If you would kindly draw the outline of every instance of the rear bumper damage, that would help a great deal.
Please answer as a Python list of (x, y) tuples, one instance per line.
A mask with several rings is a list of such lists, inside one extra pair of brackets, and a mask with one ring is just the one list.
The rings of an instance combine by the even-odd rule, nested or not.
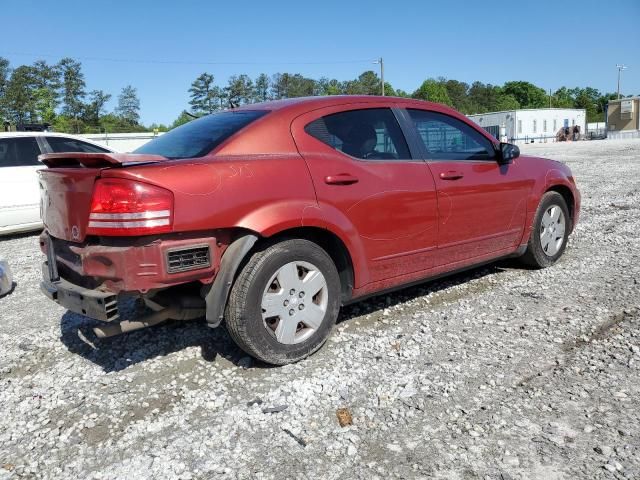
[[(214, 327), (220, 325), (233, 279), (242, 260), (259, 238), (251, 233), (242, 235), (231, 242), (221, 255), (216, 238), (171, 238), (130, 240), (131, 245), (108, 245), (75, 244), (53, 238), (46, 232), (41, 235), (41, 248), (48, 259), (43, 263), (41, 289), (46, 296), (70, 311), (109, 323), (104, 326), (94, 328), (96, 335), (103, 338), (161, 323), (167, 319), (186, 320), (205, 317), (209, 326)], [(143, 299), (151, 313), (136, 320), (123, 319), (118, 309), (119, 295), (136, 296)]]
[[(107, 323), (93, 329), (98, 337), (107, 337), (158, 324), (169, 319), (186, 320), (204, 317), (206, 302), (200, 295), (200, 288), (182, 285), (194, 282), (205, 284), (212, 282), (218, 267), (218, 255), (216, 239), (211, 237), (205, 238), (165, 238), (118, 240), (112, 245), (75, 244), (53, 238), (45, 231), (40, 238), (41, 249), (48, 259), (43, 263), (41, 290), (49, 298), (70, 311)], [(146, 316), (132, 320), (123, 318), (118, 307), (119, 295), (136, 296), (143, 299), (149, 312)]]
[(46, 255), (49, 265), (55, 266), (60, 277), (70, 282), (92, 290), (99, 288), (116, 294), (123, 292), (145, 294), (152, 291), (198, 280), (204, 284), (212, 283), (218, 266), (219, 255), (215, 237), (206, 238), (198, 237), (185, 238), (181, 237), (143, 238), (116, 241), (109, 245), (84, 243), (78, 244), (56, 239), (44, 232), (40, 238), (41, 251)]
[(107, 322), (115, 321), (119, 319), (119, 315), (117, 307), (117, 295), (112, 292), (86, 288), (72, 283), (62, 278), (58, 278), (53, 280), (49, 279), (50, 271), (48, 260), (42, 264), (43, 280), (40, 286), (42, 291), (47, 297), (69, 310), (95, 319)]
[(63, 279), (52, 280), (48, 278), (51, 272), (48, 262), (43, 262), (43, 280), (41, 284), (41, 290), (49, 298), (68, 310), (106, 323), (93, 329), (97, 337), (102, 338), (109, 337), (159, 324), (169, 319), (180, 320), (189, 320), (201, 317), (205, 314), (205, 300), (196, 295), (184, 295), (176, 297), (157, 295), (152, 298), (146, 298), (145, 302), (150, 311), (147, 315), (134, 320), (122, 319), (118, 307), (118, 296), (112, 292), (98, 289), (91, 289), (80, 286)]

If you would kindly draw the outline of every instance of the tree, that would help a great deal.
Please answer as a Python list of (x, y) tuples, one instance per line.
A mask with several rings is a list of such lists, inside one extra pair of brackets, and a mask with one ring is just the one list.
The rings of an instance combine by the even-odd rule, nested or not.
[(189, 103), (193, 112), (197, 114), (206, 113), (210, 114), (221, 107), (219, 102), (221, 94), (220, 88), (214, 85), (214, 76), (205, 72), (196, 78), (189, 89), (191, 99)]
[(512, 81), (510, 82), (506, 82), (503, 87), (503, 92), (514, 96), (521, 108), (543, 108), (548, 106), (548, 96), (544, 89), (536, 86), (529, 82), (523, 81)]
[(10, 64), (8, 60), (0, 56), (0, 122), (5, 122), (8, 118), (8, 113), (6, 105), (6, 91), (11, 72), (10, 68)]
[(443, 78), (438, 80), (444, 84), (453, 107), (463, 112), (468, 113), (469, 101), (468, 97), (469, 85), (466, 83), (451, 79), (449, 80)]
[(85, 107), (83, 101), (85, 94), (85, 85), (84, 75), (81, 70), (81, 63), (67, 57), (62, 59), (57, 66), (59, 70), (62, 80), (61, 84), (62, 88), (63, 106), (62, 113), (75, 119), (80, 117)]
[(271, 85), (271, 95), (273, 99), (290, 98), (306, 96), (312, 96), (319, 90), (315, 80), (305, 77), (300, 74), (278, 73), (273, 75)]
[(373, 70), (363, 72), (357, 79), (358, 89), (360, 94), (369, 95), (381, 95), (381, 81), (377, 74)]
[(89, 93), (90, 100), (86, 107), (85, 115), (85, 119), (88, 124), (97, 126), (100, 122), (100, 118), (102, 117), (106, 103), (111, 99), (112, 95), (106, 93), (102, 90), (94, 90)]
[(397, 92), (392, 86), (389, 82), (385, 82), (385, 84), (384, 91), (386, 96), (398, 96)]
[(183, 110), (176, 120), (174, 120), (174, 121), (170, 127), (170, 129), (172, 129), (180, 126), (187, 123), (195, 118), (194, 117), (194, 116), (189, 114), (187, 111)]
[(601, 96), (599, 91), (591, 87), (587, 87), (583, 89), (578, 89), (575, 99), (574, 106), (576, 108), (583, 108), (586, 112), (587, 121), (590, 122), (599, 121), (598, 108), (599, 105), (598, 101)]
[(316, 82), (317, 94), (320, 95), (339, 95), (343, 93), (343, 88), (341, 82), (335, 79), (330, 79), (326, 77), (322, 77)]
[(248, 75), (243, 74), (238, 76), (234, 75), (229, 78), (227, 87), (225, 87), (225, 91), (230, 106), (232, 106), (250, 103), (252, 99), (253, 89), (253, 83), (251, 79)]
[(555, 91), (552, 96), (552, 107), (557, 108), (573, 108), (575, 100), (572, 90), (571, 90), (566, 87), (562, 87)]
[(45, 88), (39, 88), (34, 91), (34, 98), (35, 102), (34, 111), (41, 122), (49, 124), (53, 123), (56, 117), (57, 96), (55, 91)]
[(253, 99), (258, 102), (263, 102), (269, 100), (269, 95), (270, 81), (269, 77), (265, 74), (261, 73), (256, 79), (254, 83), (254, 88)]
[(52, 124), (56, 116), (56, 109), (59, 104), (61, 82), (60, 77), (60, 70), (54, 65), (48, 65), (46, 61), (42, 60), (37, 60), (31, 68), (32, 70), (35, 105), (35, 112), (39, 120), (45, 123)]
[(34, 93), (35, 87), (32, 67), (22, 65), (13, 70), (5, 88), (4, 103), (9, 120), (16, 124), (35, 121), (37, 119), (36, 108), (36, 98)]
[(115, 113), (122, 119), (131, 125), (138, 125), (139, 119), (140, 102), (137, 96), (137, 90), (129, 84), (122, 89), (121, 93), (118, 97), (118, 104)]
[(167, 131), (171, 128), (161, 123), (160, 124), (154, 123), (148, 126), (149, 130), (155, 132), (156, 130), (159, 132), (165, 132)]
[(424, 81), (420, 87), (413, 93), (412, 97), (433, 102), (451, 105), (451, 100), (448, 95), (447, 89), (443, 83), (439, 82), (432, 78), (431, 78)]
[(59, 90), (61, 87), (61, 72), (57, 65), (49, 65), (45, 60), (39, 60), (33, 63), (32, 69), (34, 78), (34, 83), (36, 88), (49, 90), (56, 99), (57, 100), (59, 96)]

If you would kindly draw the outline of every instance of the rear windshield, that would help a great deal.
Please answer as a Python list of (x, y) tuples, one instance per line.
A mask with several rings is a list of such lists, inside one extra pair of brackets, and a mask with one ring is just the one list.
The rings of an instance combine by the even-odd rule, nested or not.
[(227, 111), (208, 115), (171, 130), (133, 151), (133, 153), (144, 154), (157, 154), (171, 159), (194, 158), (206, 155), (228, 138), (252, 122), (268, 113), (268, 110), (241, 110), (239, 111)]

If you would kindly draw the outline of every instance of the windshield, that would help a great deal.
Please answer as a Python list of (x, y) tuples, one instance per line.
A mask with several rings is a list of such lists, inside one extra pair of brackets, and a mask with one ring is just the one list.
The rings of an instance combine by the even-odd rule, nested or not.
[(238, 111), (226, 111), (205, 116), (173, 129), (166, 133), (145, 144), (132, 152), (138, 154), (151, 154), (160, 155), (170, 159), (194, 158), (206, 155), (228, 138), (252, 122), (268, 113), (268, 110), (240, 110)]

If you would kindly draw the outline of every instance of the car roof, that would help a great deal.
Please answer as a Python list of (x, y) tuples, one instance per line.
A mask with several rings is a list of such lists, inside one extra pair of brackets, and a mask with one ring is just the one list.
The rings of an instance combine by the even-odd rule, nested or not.
[[(321, 108), (343, 106), (348, 110), (350, 105), (356, 104), (360, 105), (365, 104), (388, 105), (388, 109), (394, 107), (435, 111), (453, 116), (468, 123), (472, 123), (467, 117), (454, 109), (444, 104), (403, 97), (368, 95), (333, 95), (329, 96), (322, 96), (300, 97), (243, 105), (232, 110), (242, 111), (253, 110), (267, 110), (274, 113), (279, 117), (288, 117), (292, 119), (302, 114)], [(273, 118), (274, 114), (269, 116)]]
[(455, 118), (465, 123), (485, 137), (490, 141), (496, 142), (489, 134), (459, 112), (444, 104), (402, 97), (398, 97), (367, 95), (336, 95), (330, 96), (299, 97), (252, 104), (248, 104), (226, 111), (268, 111), (272, 113), (257, 120), (226, 140), (213, 151), (213, 155), (229, 155), (256, 154), (288, 152), (298, 152), (291, 136), (284, 136), (275, 134), (285, 125), (292, 125), (296, 118), (308, 113), (315, 112), (325, 108), (329, 108), (336, 113), (342, 110), (360, 109), (369, 104), (374, 108), (401, 108), (422, 110), (445, 114)]
[(57, 136), (62, 137), (75, 138), (80, 140), (84, 140), (84, 138), (79, 136), (57, 132), (39, 131), (11, 131), (7, 132), (0, 132), (0, 137), (8, 137), (41, 136)]
[(5, 138), (34, 137), (40, 137), (44, 136), (53, 137), (58, 137), (74, 139), (114, 152), (114, 150), (108, 146), (96, 142), (83, 137), (71, 134), (62, 133), (58, 132), (40, 132), (42, 131), (34, 132), (29, 131), (11, 132), (0, 132), (0, 139)]
[(329, 96), (317, 96), (299, 97), (276, 100), (251, 104), (247, 104), (237, 108), (239, 110), (281, 110), (296, 107), (309, 110), (328, 106), (339, 105), (354, 103), (381, 103), (411, 105), (421, 108), (432, 108), (435, 106), (442, 107), (443, 105), (416, 99), (401, 97), (388, 96), (366, 95), (331, 95)]

